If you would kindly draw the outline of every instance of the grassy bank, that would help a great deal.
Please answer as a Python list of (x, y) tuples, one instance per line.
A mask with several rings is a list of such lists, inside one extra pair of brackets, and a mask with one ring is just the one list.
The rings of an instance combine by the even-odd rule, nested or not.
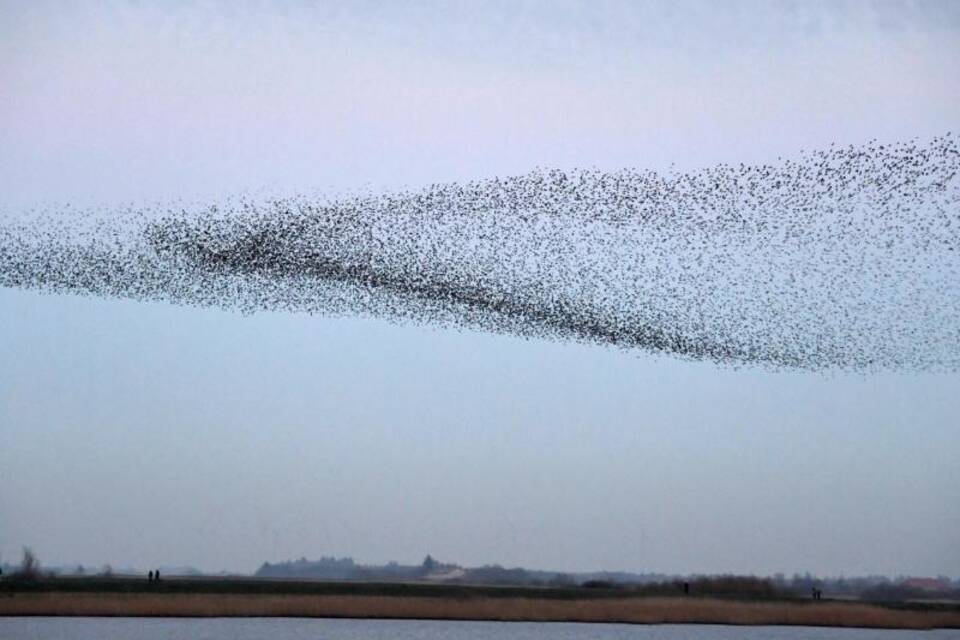
[(324, 617), (606, 622), (641, 623), (702, 623), (748, 625), (796, 625), (920, 629), (949, 627), (960, 628), (960, 606), (915, 605), (894, 607), (854, 602), (824, 601), (754, 600), (708, 597), (650, 597), (588, 589), (535, 589), (417, 584), (389, 584), (200, 580), (166, 581), (155, 585), (136, 580), (64, 580), (12, 587), (8, 584), (0, 586), (0, 615), (85, 616), (245, 617)]

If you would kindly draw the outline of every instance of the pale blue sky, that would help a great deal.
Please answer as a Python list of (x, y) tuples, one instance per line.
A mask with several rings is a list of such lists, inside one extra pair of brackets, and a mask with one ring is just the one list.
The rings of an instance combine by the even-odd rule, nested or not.
[[(960, 374), (815, 374), (732, 369), (591, 347), (355, 320), (267, 313), (245, 316), (221, 311), (0, 290), (0, 554), (12, 561), (27, 543), (47, 562), (126, 565), (193, 564), (206, 569), (251, 570), (264, 560), (337, 554), (368, 561), (417, 561), (428, 552), (442, 559), (574, 570), (602, 568), (678, 572), (960, 573), (960, 422)], [(960, 10), (956, 3), (734, 3), (717, 10), (712, 3), (351, 4), (334, 7), (264, 3), (242, 10), (215, 3), (154, 8), (120, 2), (108, 5), (0, 3), (0, 210), (19, 218), (69, 202), (110, 211), (127, 203), (210, 201), (245, 194), (337, 193), (524, 172), (535, 166), (698, 167), (718, 162), (767, 161), (820, 145), (941, 135), (960, 124)]]

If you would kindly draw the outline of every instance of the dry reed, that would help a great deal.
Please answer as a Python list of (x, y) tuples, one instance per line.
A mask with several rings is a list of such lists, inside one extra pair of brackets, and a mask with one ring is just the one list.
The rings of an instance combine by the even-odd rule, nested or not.
[(163, 594), (127, 593), (19, 593), (0, 597), (0, 616), (25, 615), (64, 616), (261, 617), (324, 617), (446, 619), (520, 621), (559, 621), (645, 623), (700, 623), (750, 625), (792, 625), (914, 629), (960, 628), (960, 611), (932, 611), (900, 610), (856, 603), (827, 602), (823, 603), (750, 602), (700, 598), (622, 598), (579, 600), (553, 600), (529, 598), (457, 598), (342, 595)]

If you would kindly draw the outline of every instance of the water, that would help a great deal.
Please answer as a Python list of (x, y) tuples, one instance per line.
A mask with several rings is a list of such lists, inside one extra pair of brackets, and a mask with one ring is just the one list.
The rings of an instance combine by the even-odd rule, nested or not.
[(586, 638), (601, 640), (865, 640), (872, 638), (883, 640), (905, 640), (921, 636), (932, 639), (960, 639), (960, 630), (940, 630), (927, 632), (797, 627), (745, 627), (710, 625), (639, 625), (563, 623), (522, 623), (443, 621), (278, 618), (220, 618), (198, 619), (158, 618), (79, 618), (12, 617), (0, 619), (0, 638), (7, 640), (259, 640), (459, 640), (560, 640)]

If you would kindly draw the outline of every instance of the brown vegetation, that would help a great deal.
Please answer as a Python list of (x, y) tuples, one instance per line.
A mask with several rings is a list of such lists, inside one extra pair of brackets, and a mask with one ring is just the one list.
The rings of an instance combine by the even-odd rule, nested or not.
[(147, 593), (83, 593), (40, 592), (36, 593), (11, 593), (0, 596), (0, 615), (89, 616), (232, 617), (236, 616), (389, 618), (650, 623), (704, 623), (750, 625), (793, 625), (919, 629), (948, 627), (960, 629), (960, 610), (930, 611), (900, 610), (855, 603), (826, 602), (822, 603), (753, 602), (700, 598), (615, 598), (575, 600), (550, 600), (535, 598), (458, 598), (339, 595), (286, 595)]

